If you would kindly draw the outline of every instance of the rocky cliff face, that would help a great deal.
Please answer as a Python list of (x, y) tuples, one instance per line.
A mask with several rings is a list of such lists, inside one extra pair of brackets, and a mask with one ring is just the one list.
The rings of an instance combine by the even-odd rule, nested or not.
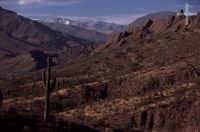
[(146, 21), (151, 20), (161, 19), (165, 19), (170, 16), (174, 16), (177, 14), (175, 12), (167, 11), (163, 11), (159, 12), (148, 14), (135, 20), (135, 21), (129, 24), (129, 27), (138, 27), (143, 26)]
[(186, 18), (184, 15), (180, 16), (170, 16), (163, 19), (161, 19), (149, 20), (145, 21), (143, 25), (139, 27), (131, 27), (126, 30), (116, 34), (108, 40), (106, 44), (103, 46), (98, 46), (94, 52), (98, 52), (97, 53), (106, 51), (109, 49), (117, 48), (124, 44), (125, 43), (133, 42), (139, 40), (143, 38), (150, 37), (150, 35), (161, 34), (159, 33), (174, 31), (182, 31), (188, 29), (186, 28), (190, 28), (199, 27), (200, 23), (199, 12), (197, 16), (195, 16), (189, 17), (189, 24), (186, 26), (185, 24)]

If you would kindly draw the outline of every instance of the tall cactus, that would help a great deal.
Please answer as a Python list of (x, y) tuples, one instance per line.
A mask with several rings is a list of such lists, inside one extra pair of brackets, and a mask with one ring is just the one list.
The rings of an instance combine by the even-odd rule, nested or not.
[(50, 61), (50, 57), (48, 57), (47, 60), (47, 68), (42, 70), (42, 75), (43, 83), (45, 91), (45, 99), (44, 114), (44, 121), (45, 123), (48, 119), (49, 113), (49, 111), (50, 95), (51, 91), (55, 88), (56, 84), (56, 79), (53, 79), (52, 84), (51, 81), (51, 70)]

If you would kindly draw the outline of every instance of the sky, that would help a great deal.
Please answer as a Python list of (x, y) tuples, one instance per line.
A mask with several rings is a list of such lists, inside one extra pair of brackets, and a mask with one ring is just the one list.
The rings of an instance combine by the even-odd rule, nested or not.
[(108, 22), (126, 25), (132, 22), (136, 19), (147, 14), (160, 11), (176, 11), (180, 9), (185, 9), (185, 3), (188, 3), (190, 6), (190, 10), (194, 12), (198, 10), (200, 11), (200, 0), (0, 0), (0, 6), (7, 9), (14, 11), (21, 15), (32, 19), (36, 19), (47, 20), (49, 21), (57, 17), (63, 17), (75, 20), (85, 19), (98, 20), (102, 20)]

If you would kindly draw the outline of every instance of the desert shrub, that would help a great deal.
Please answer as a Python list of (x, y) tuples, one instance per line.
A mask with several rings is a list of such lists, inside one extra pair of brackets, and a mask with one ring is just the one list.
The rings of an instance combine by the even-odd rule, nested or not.
[(104, 60), (109, 60), (111, 59), (107, 56), (108, 57), (104, 57)]
[(200, 84), (200, 77), (197, 77), (195, 80), (195, 81), (199, 86)]
[(0, 89), (0, 107), (2, 107), (3, 99), (3, 95)]
[(131, 64), (131, 70), (134, 71), (138, 70), (140, 68), (140, 64), (136, 62), (135, 62)]
[(165, 127), (165, 131), (168, 132), (175, 132), (176, 130), (176, 124), (174, 120), (170, 119), (168, 119), (167, 121), (166, 119)]
[(5, 98), (9, 98), (10, 94), (10, 88), (6, 87), (4, 88), (2, 88), (0, 92), (0, 101), (2, 99), (3, 101), (3, 97), (5, 100)]
[(52, 106), (54, 110), (55, 109), (58, 110), (69, 109), (73, 108), (77, 105), (77, 101), (72, 98), (68, 98), (70, 97), (66, 98), (65, 98), (58, 101), (56, 101), (56, 105)]
[(83, 78), (81, 79), (80, 77), (79, 79), (69, 80), (68, 79), (66, 83), (70, 86), (72, 87), (77, 85), (81, 85), (85, 83), (90, 83), (94, 81), (96, 79), (92, 78)]
[(191, 123), (196, 127), (200, 129), (199, 123), (200, 121), (200, 112), (199, 114), (200, 108), (200, 99), (199, 96), (193, 105), (190, 113), (189, 116), (191, 120)]
[(125, 50), (130, 53), (131, 52), (133, 52), (133, 49), (130, 47), (129, 47)]
[(120, 58), (125, 57), (125, 53), (121, 51), (117, 51), (115, 55), (115, 58)]
[(78, 77), (75, 79), (62, 79), (58, 82), (57, 86), (58, 88), (65, 87), (70, 87), (71, 88), (78, 85), (82, 85), (88, 83), (94, 82), (96, 78), (78, 78)]
[(76, 106), (77, 102), (72, 98), (68, 98), (64, 100), (64, 104), (67, 106), (71, 107)]

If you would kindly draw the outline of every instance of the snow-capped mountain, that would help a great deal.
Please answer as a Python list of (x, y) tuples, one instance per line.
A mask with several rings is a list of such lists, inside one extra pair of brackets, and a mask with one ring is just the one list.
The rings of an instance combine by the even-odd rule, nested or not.
[[(109, 35), (104, 33), (98, 32), (94, 30), (90, 30), (76, 26), (69, 24), (72, 22), (69, 20), (64, 21), (60, 20), (59, 22), (50, 22), (38, 21), (38, 22), (43, 24), (51, 28), (51, 29), (59, 31), (75, 37), (84, 39), (89, 40), (96, 43), (104, 43), (107, 39), (109, 36)], [(62, 23), (64, 24), (61, 24)]]
[(120, 25), (113, 23), (108, 23), (100, 20), (94, 21), (96, 20), (71, 20), (67, 18), (56, 18), (55, 17), (54, 22), (57, 23), (68, 25), (78, 26), (79, 27), (91, 30), (95, 30), (99, 32), (110, 34), (114, 32), (120, 31), (126, 27), (127, 26), (121, 25)]
[(77, 22), (66, 18), (55, 18), (53, 21), (53, 22), (61, 24), (70, 25), (68, 24), (72, 25), (70, 24)]

